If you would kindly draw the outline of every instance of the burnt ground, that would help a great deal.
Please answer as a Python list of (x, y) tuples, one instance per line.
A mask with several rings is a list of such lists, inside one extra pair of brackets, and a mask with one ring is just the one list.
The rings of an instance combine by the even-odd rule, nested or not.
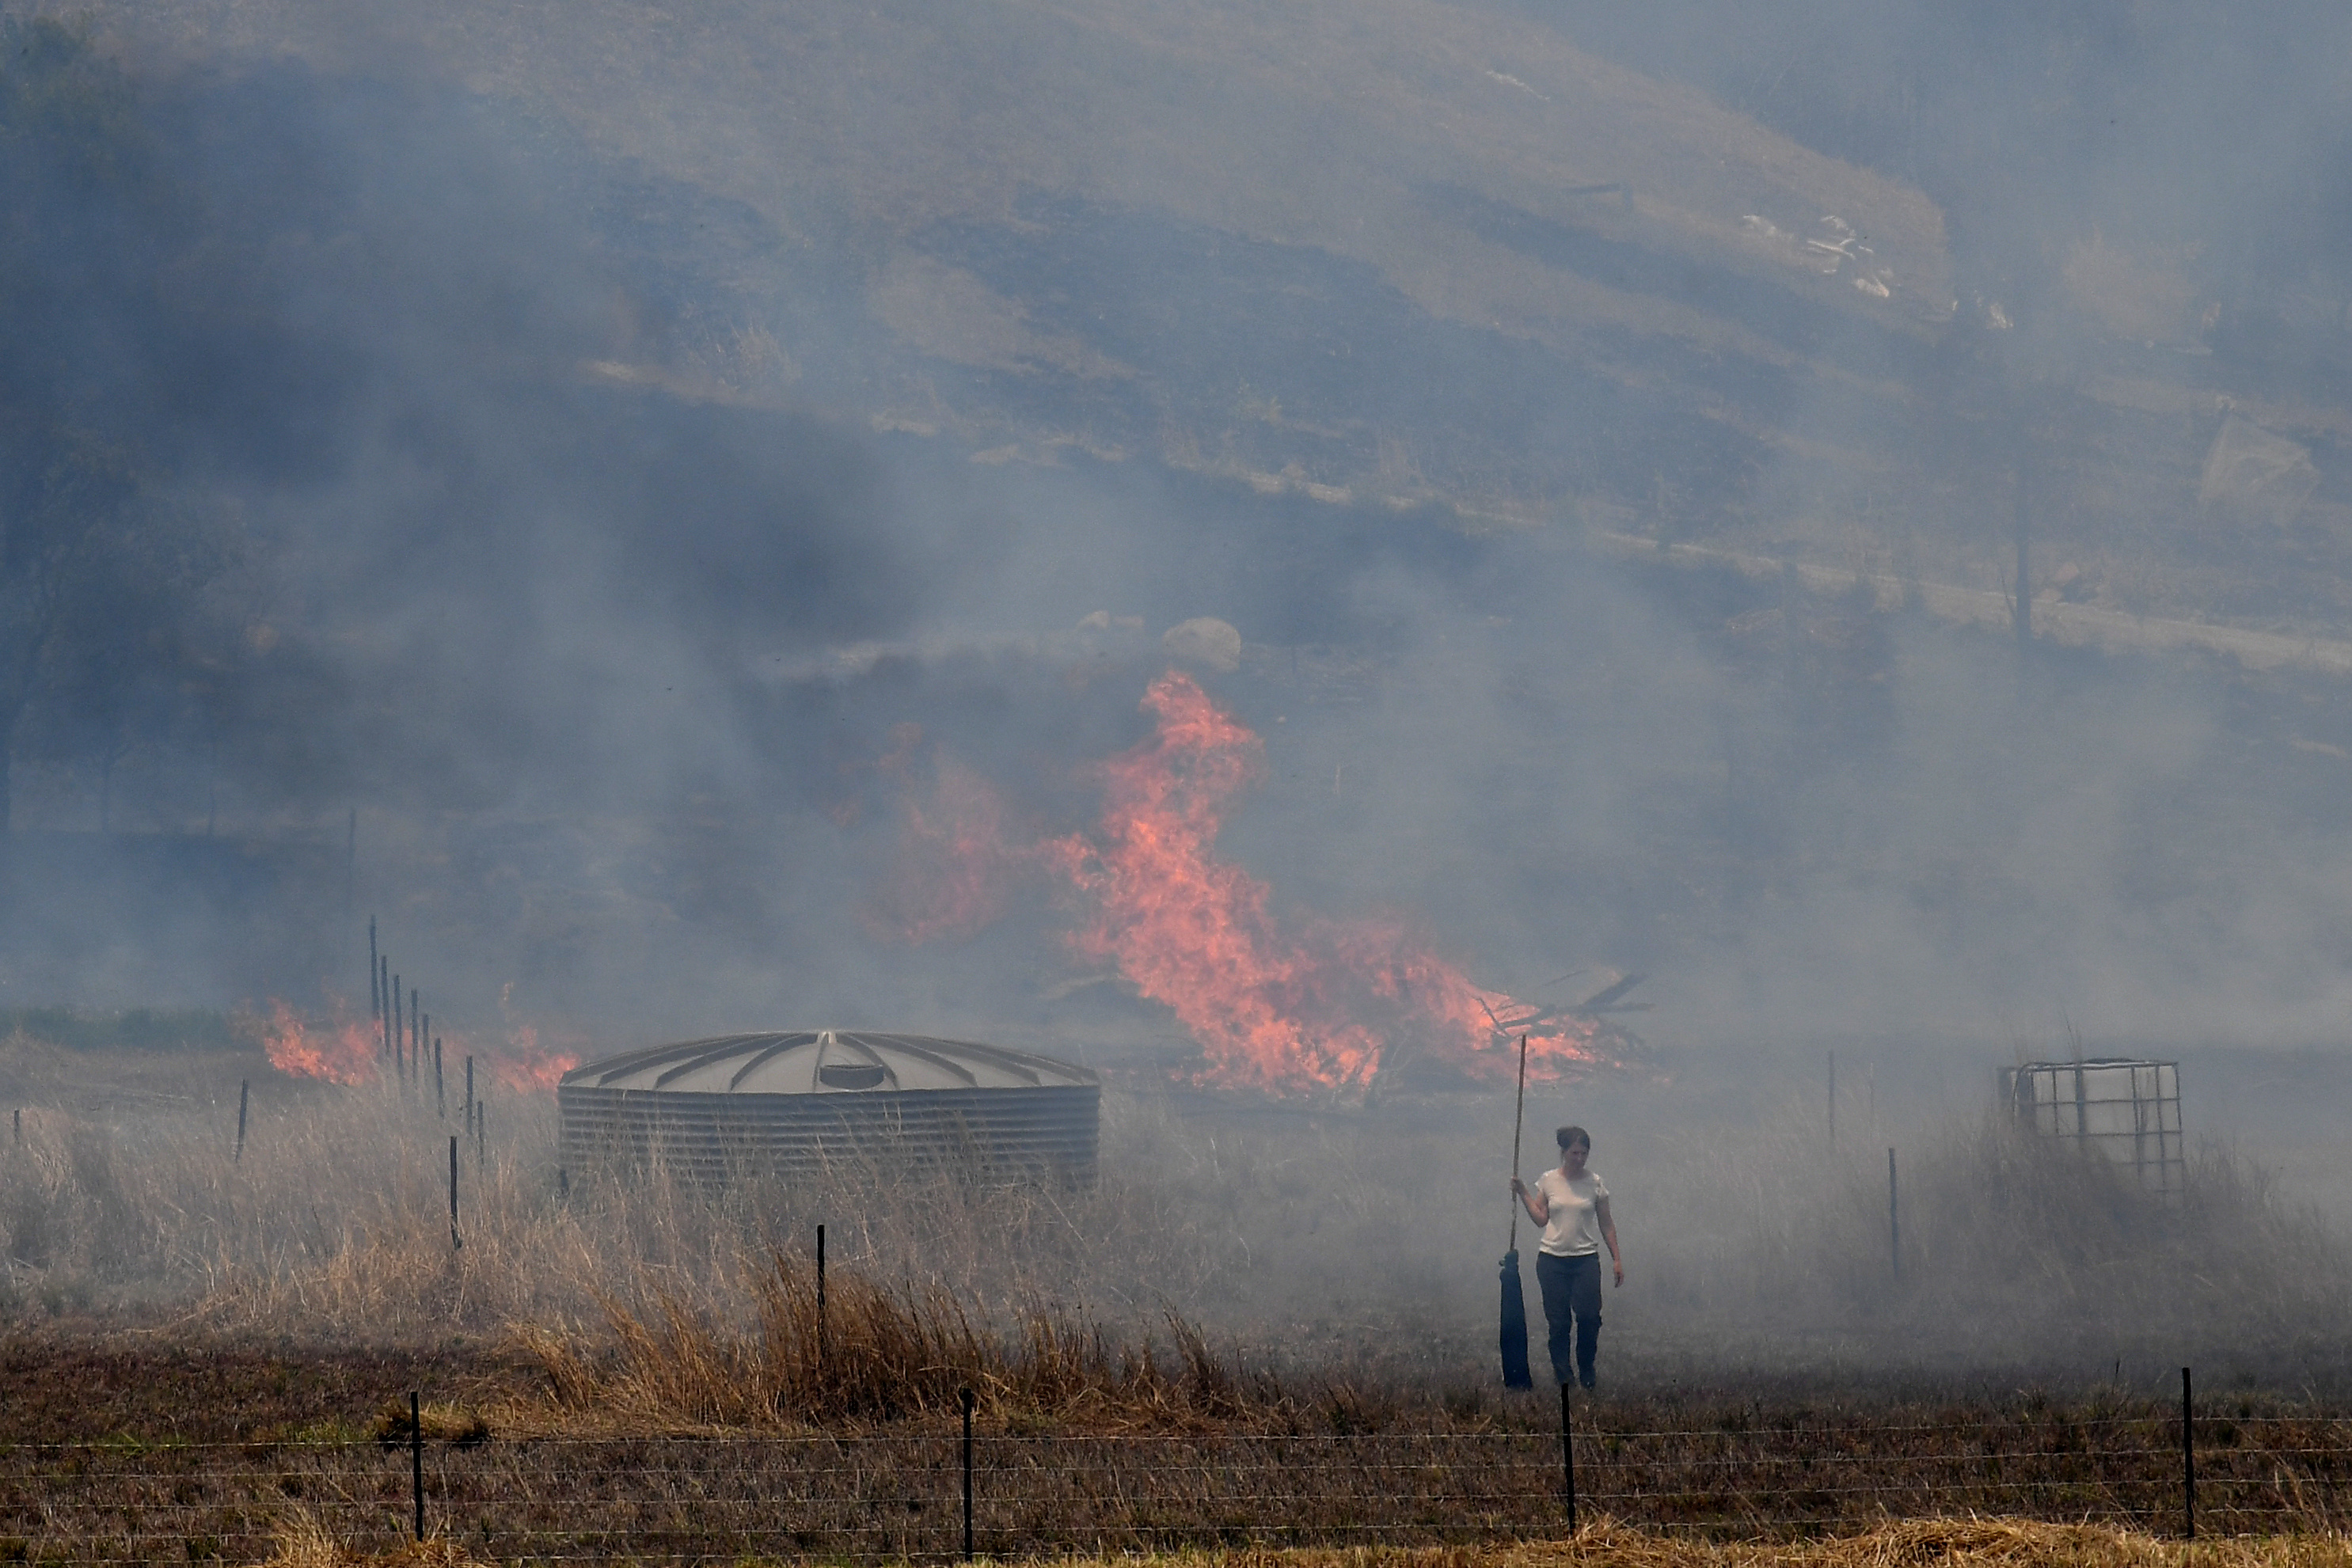
[(284, 1440), (308, 1434), (364, 1431), (388, 1404), (416, 1389), (436, 1401), (471, 1405), (521, 1395), (541, 1382), (517, 1358), (492, 1346), (459, 1342), (434, 1349), (268, 1348), (173, 1341), (160, 1332), (124, 1335), (88, 1331), (13, 1335), (0, 1342), (0, 1407), (8, 1410), (8, 1442), (75, 1443), (110, 1438), (145, 1443)]
[[(17, 1340), (0, 1352), (0, 1397), (12, 1418), (0, 1455), (0, 1559), (40, 1562), (257, 1560), (283, 1530), (313, 1527), (358, 1548), (391, 1549), (408, 1532), (415, 1502), (406, 1445), (379, 1441), (378, 1415), (406, 1387), (491, 1399), (525, 1391), (522, 1369), (487, 1345), (405, 1352), (80, 1342), (66, 1336)], [(1381, 1421), (1361, 1404), (1321, 1403), (1282, 1423), (1086, 1431), (992, 1414), (972, 1433), (971, 1521), (977, 1548), (997, 1557), (1195, 1545), (1476, 1542), (1555, 1535), (1568, 1523), (1556, 1406), (1544, 1392), (1461, 1400)], [(1854, 1530), (1892, 1517), (1971, 1514), (2107, 1521), (2170, 1533), (2184, 1504), (2177, 1405), (2105, 1392), (2059, 1402), (2030, 1390), (1964, 1399), (1637, 1399), (1580, 1403), (1571, 1415), (1580, 1517), (1748, 1537)], [(861, 1430), (674, 1435), (612, 1430), (508, 1432), (425, 1444), (420, 1460), (428, 1527), (486, 1560), (741, 1560), (751, 1555), (899, 1560), (955, 1554), (964, 1513), (959, 1432), (935, 1418)], [(2210, 1533), (2335, 1528), (2349, 1426), (2288, 1406), (2231, 1396), (2201, 1403), (2196, 1426), (2200, 1521)]]

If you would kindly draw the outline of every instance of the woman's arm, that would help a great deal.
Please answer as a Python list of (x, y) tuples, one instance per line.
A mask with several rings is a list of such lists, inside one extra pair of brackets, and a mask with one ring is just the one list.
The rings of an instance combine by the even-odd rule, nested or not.
[(1549, 1203), (1539, 1187), (1530, 1191), (1516, 1175), (1511, 1181), (1511, 1190), (1517, 1195), (1531, 1218), (1538, 1226), (1548, 1226), (1549, 1218)]
[(1622, 1288), (1624, 1279), (1624, 1272), (1608, 1197), (1603, 1196), (1596, 1198), (1596, 1215), (1601, 1231), (1612, 1256), (1615, 1285)]

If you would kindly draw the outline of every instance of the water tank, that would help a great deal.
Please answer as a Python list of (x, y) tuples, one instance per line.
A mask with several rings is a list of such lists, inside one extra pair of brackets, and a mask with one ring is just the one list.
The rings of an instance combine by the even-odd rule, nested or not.
[(1092, 1180), (1097, 1159), (1100, 1081), (1091, 1071), (1051, 1058), (970, 1041), (853, 1030), (803, 1030), (732, 1035), (654, 1047), (581, 1066), (565, 1074), (557, 1087), (564, 1160), (572, 1169), (654, 1164), (698, 1180), (719, 1182), (748, 1176), (941, 1173), (1002, 1179)]
[(2040, 1135), (2072, 1143), (2130, 1169), (2138, 1184), (2147, 1191), (2173, 1195), (2184, 1188), (2185, 1161), (2178, 1069), (2175, 1062), (2118, 1058), (2031, 1063), (2003, 1071), (2004, 1097), (2021, 1123)]

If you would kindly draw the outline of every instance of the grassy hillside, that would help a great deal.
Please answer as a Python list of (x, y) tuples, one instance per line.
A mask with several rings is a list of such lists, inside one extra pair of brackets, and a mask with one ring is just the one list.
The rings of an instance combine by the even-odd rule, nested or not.
[[(1580, 51), (1560, 29), (1497, 9), (1420, 0), (1287, 5), (1034, 3), (650, 6), (432, 0), (391, 10), (269, 0), (85, 0), (68, 6), (131, 56), (166, 65), (299, 59), (317, 70), (455, 84), (679, 198), (610, 217), (616, 244), (659, 258), (642, 296), (614, 302), (612, 353), (585, 372), (709, 397), (847, 408), (885, 426), (945, 435), (989, 459), (1051, 462), (1066, 449), (1170, 463), (1328, 499), (1444, 503), (1468, 517), (1604, 526), (1991, 588), (2000, 583), (2019, 462), (2034, 474), (2036, 525), (2064, 597), (2131, 612), (2237, 617), (2313, 631), (2341, 621), (2347, 490), (2336, 460), (2343, 412), (2259, 366), (2217, 361), (2198, 339), (2201, 298), (2164, 262), (2090, 235), (2069, 255), (2065, 309), (2031, 334), (2006, 329), (2000, 299), (1958, 297), (1942, 214), (1916, 188), (1807, 148), (1705, 98)], [(2244, 516), (2207, 481), (2211, 445), (2231, 409), (2305, 452), (2317, 479), (2300, 504)], [(682, 270), (700, 280), (691, 309), (666, 298)], [(2043, 360), (2058, 337), (2071, 347), (2055, 378)]]
[[(291, 54), (329, 71), (420, 73), (511, 103), (607, 155), (757, 215), (769, 254), (741, 257), (734, 279), (754, 302), (803, 287), (774, 260), (800, 246), (850, 259), (876, 329), (860, 359), (895, 350), (904, 362), (859, 399), (898, 418), (1043, 440), (1064, 434), (1278, 471), (1294, 460), (1317, 482), (1409, 493), (1416, 465), (1437, 487), (1551, 498), (1611, 482), (1468, 420), (1445, 418), (1444, 392), (1478, 402), (1496, 380), (1549, 417), (1601, 418), (1616, 400), (1696, 413), (1741, 444), (1777, 444), (1773, 400), (1825, 395), (1920, 344), (1950, 303), (1939, 215), (1916, 192), (1806, 150), (1700, 98), (1611, 66), (1527, 25), (1438, 4), (1297, 7), (1059, 5), (719, 7), (684, 16), (639, 6), (426, 5), (384, 13), (241, 1), (232, 5), (88, 7), (106, 34), (152, 58), (247, 61)], [(783, 338), (768, 354), (743, 345), (698, 371), (742, 394), (772, 397), (810, 372), (810, 346)], [(1418, 402), (1342, 363), (1403, 339), (1424, 362)], [(1853, 264), (1806, 246), (1826, 213), (1864, 237), (1875, 255), (1864, 292)], [(1279, 354), (1243, 365), (1215, 349), (1302, 304)], [(1481, 449), (1475, 460), (1447, 461), (1454, 438)]]

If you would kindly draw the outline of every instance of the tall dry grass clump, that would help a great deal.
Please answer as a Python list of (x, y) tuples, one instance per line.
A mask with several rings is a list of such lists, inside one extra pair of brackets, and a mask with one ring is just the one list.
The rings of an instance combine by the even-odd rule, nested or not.
[(525, 1327), (519, 1339), (549, 1378), (554, 1403), (548, 1415), (570, 1429), (601, 1426), (643, 1428), (861, 1425), (957, 1411), (966, 1389), (992, 1421), (1035, 1419), (1095, 1427), (1284, 1421), (1294, 1404), (1276, 1377), (1242, 1369), (1197, 1326), (1169, 1312), (1161, 1326), (1166, 1338), (1114, 1333), (1088, 1315), (1024, 1305), (998, 1322), (982, 1321), (965, 1300), (940, 1283), (886, 1285), (856, 1274), (833, 1274), (822, 1296), (808, 1261), (778, 1254), (750, 1282), (757, 1317), (749, 1328), (700, 1309), (663, 1288), (635, 1304), (606, 1300), (604, 1338)]
[(364, 1552), (341, 1539), (313, 1514), (298, 1509), (281, 1521), (272, 1536), (272, 1551), (262, 1568), (487, 1568), (461, 1544), (446, 1538), (429, 1535), (382, 1552)]

